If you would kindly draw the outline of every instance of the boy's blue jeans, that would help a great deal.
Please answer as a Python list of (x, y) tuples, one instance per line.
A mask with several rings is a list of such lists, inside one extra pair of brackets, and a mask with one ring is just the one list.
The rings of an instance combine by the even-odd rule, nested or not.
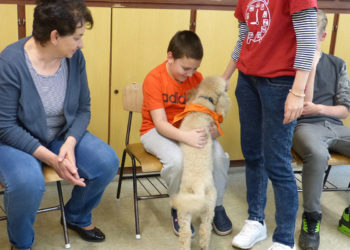
[(298, 208), (298, 199), (297, 188), (294, 175), (291, 166), (291, 145), (295, 121), (285, 125), (283, 123), (285, 101), (295, 77), (287, 76), (272, 78), (265, 78), (246, 75), (240, 72), (236, 90), (236, 95), (238, 103), (241, 127), (241, 142), (242, 150), (246, 163), (246, 175), (247, 195), (249, 219), (257, 221), (263, 221), (265, 217), (264, 212), (266, 201), (266, 193), (268, 178), (272, 181), (275, 198), (276, 212), (275, 218), (277, 226), (273, 236), (273, 241), (288, 245), (292, 247), (294, 244), (294, 233), (296, 216)]
[[(7, 220), (7, 226), (10, 243), (18, 249), (26, 249), (31, 248), (34, 240), (34, 235), (33, 224), (36, 217), (36, 212), (39, 208), (45, 188), (45, 182), (42, 174), (41, 163), (33, 156), (9, 146), (0, 145), (0, 181), (5, 186), (4, 205), (8, 219)], [(80, 177), (85, 179), (86, 187), (80, 187), (76, 186), (73, 188), (71, 198), (65, 206), (66, 218), (69, 223), (81, 227), (89, 226), (91, 223), (91, 212), (99, 203), (106, 187), (115, 176), (118, 170), (119, 160), (113, 149), (103, 141), (88, 132), (86, 132), (81, 140), (77, 145), (75, 150), (76, 158), (76, 163)], [(49, 144), (48, 148), (53, 152), (57, 154), (64, 141), (56, 139)]]

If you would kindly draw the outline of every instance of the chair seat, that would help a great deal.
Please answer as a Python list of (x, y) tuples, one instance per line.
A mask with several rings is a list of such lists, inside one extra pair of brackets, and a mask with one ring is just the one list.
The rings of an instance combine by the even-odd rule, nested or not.
[[(36, 212), (38, 213), (49, 212), (49, 211), (60, 210), (61, 212), (61, 218), (63, 218), (63, 229), (65, 244), (65, 248), (70, 248), (69, 238), (67, 228), (65, 217), (64, 206), (63, 196), (62, 191), (61, 182), (63, 179), (59, 177), (53, 167), (46, 165), (43, 164), (42, 168), (43, 176), (44, 178), (46, 183), (51, 182), (56, 182), (58, 195), (59, 204), (55, 206), (49, 207), (41, 208)], [(0, 183), (0, 194), (3, 195), (5, 191), (4, 192), (5, 187)], [(2, 216), (0, 216), (0, 221), (8, 219), (6, 215)]]
[[(335, 153), (331, 153), (330, 156), (330, 158), (328, 162), (328, 165), (332, 166), (341, 165), (350, 165), (350, 157), (348, 157)], [(292, 155), (297, 165), (302, 166), (303, 164), (303, 163), (300, 157), (296, 154), (294, 150), (292, 150)]]
[[(43, 175), (46, 183), (47, 182), (54, 182), (63, 180), (63, 179), (59, 177), (55, 170), (52, 167), (45, 165), (42, 167)], [(0, 190), (4, 189), (4, 186), (3, 186), (0, 181)]]
[(142, 143), (136, 143), (132, 144), (128, 144), (126, 148), (127, 152), (130, 154), (134, 155), (137, 160), (140, 164), (142, 169), (142, 172), (160, 172), (162, 169), (162, 165), (158, 158), (146, 152)]
[(54, 182), (63, 180), (63, 179), (59, 177), (57, 173), (54, 169), (54, 168), (50, 166), (44, 165), (42, 168), (44, 179), (45, 177), (45, 182)]
[(333, 166), (338, 165), (350, 165), (350, 158), (336, 153), (331, 153), (331, 157), (328, 162), (328, 164)]

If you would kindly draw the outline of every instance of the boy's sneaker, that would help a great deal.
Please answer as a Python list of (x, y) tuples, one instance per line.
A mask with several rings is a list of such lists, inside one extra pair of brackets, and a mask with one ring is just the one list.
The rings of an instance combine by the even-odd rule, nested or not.
[(282, 244), (277, 242), (272, 243), (274, 244), (267, 250), (296, 250), (296, 246), (294, 244), (293, 248), (287, 245)]
[(231, 233), (232, 231), (232, 223), (227, 215), (223, 206), (222, 205), (220, 206), (216, 206), (214, 211), (215, 213), (213, 220), (213, 228), (215, 233), (221, 236), (227, 235)]
[(319, 233), (321, 220), (323, 215), (316, 212), (307, 213), (309, 212), (304, 212), (302, 216), (302, 220), (301, 231), (299, 237), (299, 242), (298, 242), (301, 249), (306, 250), (317, 250), (319, 247), (320, 241), (320, 237)]
[[(179, 236), (179, 231), (180, 227), (178, 221), (177, 212), (178, 211), (172, 208), (171, 209), (172, 221), (174, 234), (177, 236)], [(192, 237), (194, 237), (195, 233), (194, 228), (191, 222), (191, 227)]]
[(338, 230), (348, 236), (350, 236), (350, 213), (349, 215), (350, 205), (349, 207), (345, 209), (341, 218), (339, 221), (339, 223)]
[(238, 234), (234, 237), (232, 242), (232, 246), (243, 249), (249, 249), (253, 247), (256, 243), (265, 239), (266, 239), (267, 235), (266, 225), (264, 221), (262, 225), (259, 221), (247, 220), (246, 219), (245, 224), (239, 234)]

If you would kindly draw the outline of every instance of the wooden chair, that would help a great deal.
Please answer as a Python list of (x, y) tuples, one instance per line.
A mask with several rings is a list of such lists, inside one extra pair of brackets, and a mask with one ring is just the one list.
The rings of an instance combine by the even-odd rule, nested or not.
[[(119, 176), (119, 180), (116, 197), (118, 201), (120, 197), (122, 179), (133, 178), (133, 187), (134, 209), (135, 216), (136, 240), (141, 238), (139, 222), (138, 201), (142, 200), (168, 197), (168, 194), (162, 192), (157, 186), (158, 185), (165, 189), (167, 189), (165, 184), (160, 180), (159, 173), (162, 168), (161, 162), (154, 156), (146, 152), (141, 142), (133, 143), (129, 143), (133, 113), (135, 112), (140, 115), (142, 111), (143, 96), (142, 91), (142, 84), (134, 83), (125, 86), (122, 92), (123, 104), (124, 110), (129, 112), (126, 134), (125, 145), (122, 158)], [(124, 176), (126, 154), (128, 154), (132, 162), (132, 175)], [(145, 178), (150, 184), (156, 192), (156, 194), (152, 194), (140, 180), (141, 178)], [(143, 196), (138, 195), (138, 184), (139, 182), (149, 195)], [(137, 171), (137, 167), (141, 167), (141, 171)]]
[[(334, 166), (341, 165), (350, 165), (350, 157), (348, 157), (335, 153), (330, 153), (330, 158), (328, 162), (328, 166), (325, 172), (325, 174), (323, 182), (323, 191), (350, 191), (350, 183), (349, 181), (348, 187), (338, 187), (328, 181), (328, 177), (332, 167)], [(303, 163), (299, 155), (292, 149), (292, 155), (297, 166), (303, 166)], [(302, 174), (302, 170), (294, 170), (295, 175), (296, 174)], [(302, 193), (302, 191), (301, 187), (297, 190)], [(328, 187), (327, 184), (331, 185), (333, 187)]]
[[(36, 213), (50, 212), (48, 211), (60, 210), (61, 212), (61, 216), (63, 223), (63, 229), (65, 244), (65, 248), (70, 248), (69, 238), (68, 233), (67, 227), (64, 210), (64, 205), (62, 192), (61, 183), (62, 179), (61, 179), (53, 168), (49, 166), (45, 165), (42, 168), (44, 178), (46, 183), (52, 182), (56, 182), (58, 195), (59, 204), (55, 206), (44, 208), (39, 209)], [(4, 194), (4, 187), (0, 182), (0, 194)], [(8, 219), (7, 218), (6, 214), (5, 216), (0, 216), (0, 221)]]

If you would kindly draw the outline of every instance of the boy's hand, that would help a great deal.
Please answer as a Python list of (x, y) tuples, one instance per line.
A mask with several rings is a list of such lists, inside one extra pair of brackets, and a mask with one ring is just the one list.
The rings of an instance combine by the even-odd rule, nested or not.
[(318, 105), (315, 104), (311, 102), (304, 102), (304, 105), (302, 115), (314, 115), (319, 114), (319, 112)]
[(220, 135), (220, 134), (216, 125), (213, 121), (210, 125), (209, 129), (209, 133), (210, 133), (212, 138), (215, 139), (219, 137)]
[(199, 128), (201, 129), (196, 129), (189, 131), (185, 132), (187, 133), (186, 138), (184, 142), (185, 143), (191, 146), (198, 148), (202, 148), (206, 145), (208, 137), (207, 132), (205, 128)]

